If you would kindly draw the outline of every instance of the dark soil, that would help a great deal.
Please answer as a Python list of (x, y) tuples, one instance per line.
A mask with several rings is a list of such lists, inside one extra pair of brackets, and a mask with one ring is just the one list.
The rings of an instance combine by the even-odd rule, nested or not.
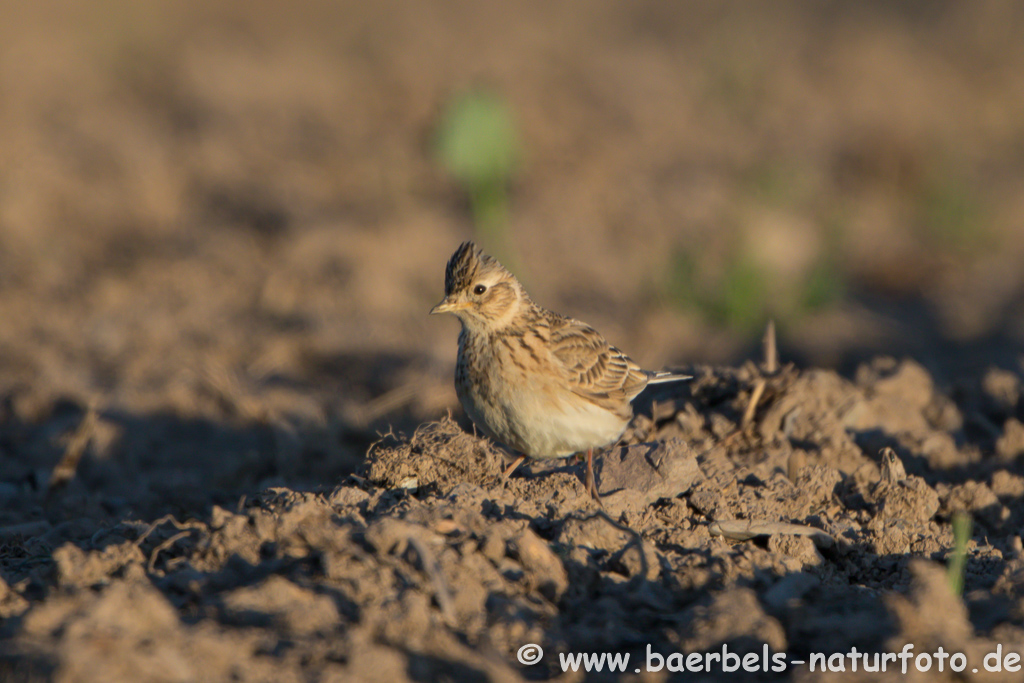
[[(935, 390), (927, 373), (913, 361), (878, 360), (860, 369), (856, 383), (819, 369), (766, 376), (751, 365), (737, 370), (695, 368), (697, 379), (681, 393), (663, 396), (635, 420), (622, 446), (605, 454), (609, 464), (639, 453), (682, 490), (677, 496), (645, 496), (650, 487), (634, 477), (615, 484), (614, 472), (598, 467), (603, 509), (585, 493), (580, 465), (531, 465), (502, 483), (500, 451), (447, 419), (422, 425), (410, 437), (389, 435), (372, 447), (363, 474), (309, 491), (274, 486), (195, 514), (143, 522), (102, 487), (75, 483), (51, 492), (30, 472), (5, 484), (1, 610), (6, 618), (2, 665), (6, 678), (77, 680), (513, 680), (560, 677), (558, 652), (628, 652), (641, 667), (649, 645), (657, 653), (720, 651), (723, 646), (740, 655), (768, 650), (805, 661), (813, 652), (898, 651), (909, 641), (920, 651), (962, 652), (975, 665), (1000, 644), (1012, 649), (1024, 640), (1024, 569), (1020, 533), (1024, 515), (1020, 386), (1011, 393), (980, 390), (955, 401)], [(22, 452), (43, 445), (60, 424), (58, 415), (28, 423), (15, 409), (4, 422), (6, 449)], [(963, 597), (953, 594), (946, 569), (954, 543), (950, 519), (959, 511), (969, 512), (975, 523), (966, 551)], [(541, 644), (547, 656), (532, 668), (516, 663), (520, 646)], [(139, 471), (132, 487), (160, 489), (167, 477)], [(749, 423), (743, 423), (754, 387), (763, 380), (766, 387)], [(795, 665), (786, 676), (799, 681), (811, 674)], [(761, 531), (743, 541), (735, 526)], [(100, 414), (91, 429), (116, 422)], [(978, 680), (1016, 680), (985, 673)]]
[[(559, 653), (630, 653), (629, 671), (590, 678), (718, 680), (718, 674), (641, 673), (648, 646), (655, 653), (786, 653), (790, 661), (858, 651), (964, 652), (964, 673), (815, 672), (793, 664), (781, 680), (1019, 680), (1020, 673), (984, 671), (987, 652), (1024, 653), (1024, 221), (1024, 11), (1018, 3), (679, 3), (597, 0), (585, 4), (396, 0), (365, 2), (0, 0), (0, 681), (583, 680), (584, 673), (561, 673)], [(603, 508), (586, 496), (577, 462), (530, 463), (502, 482), (503, 452), (474, 434), (452, 391), (456, 326), (425, 314), (442, 296), (444, 259), (466, 238), (497, 245), (539, 304), (590, 323), (647, 368), (684, 367), (696, 380), (643, 395), (624, 441), (597, 458)], [(508, 185), (508, 223), (500, 236), (475, 228), (467, 196), (434, 153), (439, 120), (457, 94), (481, 88), (505, 101), (518, 129), (520, 163)], [(771, 373), (753, 363), (768, 316), (777, 321), (783, 370)], [(963, 512), (972, 522), (962, 570), (948, 570)], [(516, 656), (529, 643), (544, 648), (541, 662), (523, 666)]]

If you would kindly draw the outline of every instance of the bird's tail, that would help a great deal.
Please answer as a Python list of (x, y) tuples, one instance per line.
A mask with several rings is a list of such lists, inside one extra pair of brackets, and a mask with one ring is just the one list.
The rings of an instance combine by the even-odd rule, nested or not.
[(668, 371), (652, 372), (648, 380), (648, 384), (656, 384), (668, 382), (689, 380), (693, 379), (693, 376), (684, 374), (675, 373)]

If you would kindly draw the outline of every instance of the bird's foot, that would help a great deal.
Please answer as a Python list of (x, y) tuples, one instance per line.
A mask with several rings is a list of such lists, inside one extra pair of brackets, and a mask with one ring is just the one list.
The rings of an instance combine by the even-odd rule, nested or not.
[(514, 460), (512, 464), (507, 467), (503, 472), (502, 477), (502, 482), (506, 481), (515, 470), (526, 460), (526, 456), (519, 456)]
[(601, 503), (600, 497), (596, 483), (593, 465), (593, 450), (592, 448), (587, 451), (586, 485), (587, 491), (597, 503), (599, 507), (603, 507)]

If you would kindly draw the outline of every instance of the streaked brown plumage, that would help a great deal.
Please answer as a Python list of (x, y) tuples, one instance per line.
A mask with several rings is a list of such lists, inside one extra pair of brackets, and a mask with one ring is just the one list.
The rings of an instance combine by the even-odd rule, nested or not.
[(471, 242), (463, 242), (451, 257), (446, 268), (445, 297), (430, 313), (453, 313), (462, 323), (455, 380), (456, 393), (470, 418), (486, 435), (530, 458), (557, 458), (588, 451), (587, 486), (596, 499), (598, 495), (593, 479), (592, 450), (618, 440), (632, 416), (631, 402), (648, 384), (688, 378), (682, 375), (644, 370), (587, 324), (544, 309), (533, 302), (515, 276)]

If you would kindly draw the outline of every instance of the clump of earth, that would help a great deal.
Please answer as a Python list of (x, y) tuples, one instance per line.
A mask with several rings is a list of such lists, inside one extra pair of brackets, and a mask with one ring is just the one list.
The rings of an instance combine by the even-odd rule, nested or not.
[[(1024, 644), (1024, 562), (1020, 536), (1024, 514), (1024, 403), (1019, 382), (996, 370), (951, 396), (936, 389), (929, 374), (914, 361), (879, 358), (861, 367), (852, 381), (826, 370), (694, 367), (694, 381), (644, 397), (623, 440), (598, 458), (599, 506), (584, 490), (582, 466), (570, 460), (528, 464), (506, 481), (499, 476), (507, 454), (451, 417), (422, 424), (409, 434), (389, 433), (370, 446), (358, 470), (317, 487), (259, 486), (228, 501), (212, 496), (189, 511), (146, 517), (112, 494), (110, 482), (130, 478), (138, 491), (161, 491), (145, 470), (96, 474), (95, 444), (118, 417), (71, 404), (31, 413), (11, 399), (0, 417), (2, 521), (0, 528), (0, 679), (9, 680), (113, 681), (578, 680), (583, 674), (562, 673), (560, 654), (628, 653), (630, 670), (606, 677), (636, 678), (649, 654), (728, 652), (808, 661), (814, 653), (898, 652), (911, 642), (915, 652), (964, 653), (968, 680), (1016, 680), (1012, 672), (987, 673), (980, 663), (1002, 644), (1003, 656)], [(26, 465), (61, 433), (67, 450), (84, 429), (89, 446), (65, 482)], [(853, 674), (848, 657), (843, 680), (903, 680), (896, 664), (885, 674)], [(815, 680), (804, 665), (791, 665), (781, 679)], [(953, 521), (970, 518), (970, 536), (956, 543)], [(532, 644), (545, 652), (537, 664), (520, 663)], [(947, 668), (927, 680), (965, 680)], [(747, 679), (779, 680), (780, 673), (758, 670)]]

